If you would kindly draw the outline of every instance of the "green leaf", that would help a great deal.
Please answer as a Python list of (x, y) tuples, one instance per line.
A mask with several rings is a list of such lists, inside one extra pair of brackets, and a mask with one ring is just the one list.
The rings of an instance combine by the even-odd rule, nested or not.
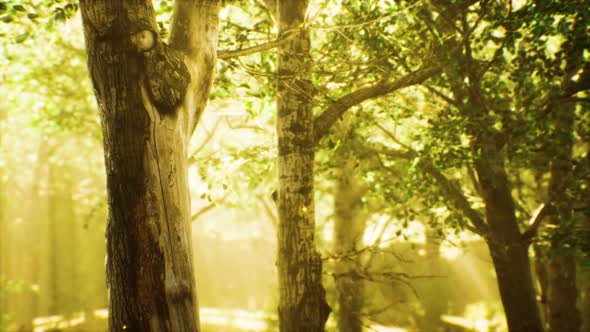
[(36, 13), (28, 13), (27, 16), (30, 20), (34, 20), (34, 19), (38, 18), (39, 15)]
[(65, 22), (66, 17), (64, 11), (62, 10), (60, 11), (58, 11), (54, 16), (54, 20), (60, 22)]
[(25, 41), (28, 38), (29, 34), (30, 33), (26, 32), (24, 33), (19, 35), (15, 37), (14, 41), (17, 43), (21, 43)]
[(5, 15), (0, 18), (1, 21), (5, 23), (9, 23), (15, 20), (14, 19), (11, 15)]
[(25, 7), (19, 4), (17, 4), (12, 6), (14, 10), (20, 11), (22, 12), (26, 12), (26, 11)]

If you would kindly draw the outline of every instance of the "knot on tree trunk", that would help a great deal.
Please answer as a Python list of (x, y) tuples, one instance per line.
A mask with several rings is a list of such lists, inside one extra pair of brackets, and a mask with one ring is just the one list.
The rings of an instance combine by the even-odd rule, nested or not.
[(161, 114), (172, 114), (177, 106), (183, 101), (186, 91), (191, 79), (190, 73), (184, 61), (184, 57), (183, 53), (169, 46), (161, 40), (155, 31), (149, 30), (143, 30), (131, 35), (130, 41), (134, 48), (143, 57), (143, 61), (148, 91), (152, 102), (157, 108)]

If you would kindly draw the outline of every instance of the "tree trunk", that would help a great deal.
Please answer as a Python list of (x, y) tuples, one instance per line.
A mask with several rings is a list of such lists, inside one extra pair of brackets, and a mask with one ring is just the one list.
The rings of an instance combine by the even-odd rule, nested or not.
[(109, 327), (111, 331), (199, 331), (194, 275), (191, 258), (190, 219), (190, 205), (187, 175), (187, 147), (191, 133), (206, 103), (216, 57), (218, 0), (176, 0), (171, 33), (171, 45), (167, 46), (160, 39), (151, 1), (133, 0), (86, 0), (81, 2), (89, 69), (100, 110), (103, 133), (109, 209), (107, 232), (107, 281), (109, 288)]
[[(547, 256), (547, 304), (549, 332), (579, 332), (581, 325), (580, 314), (576, 306), (577, 299), (575, 249), (575, 244), (572, 238), (574, 234), (574, 221), (576, 216), (573, 210), (573, 203), (568, 194), (568, 188), (572, 187), (572, 156), (574, 145), (574, 131), (576, 104), (569, 102), (553, 106), (554, 128), (552, 139), (553, 149), (549, 149), (554, 153), (551, 164), (548, 194), (551, 204), (557, 213), (549, 217), (548, 223), (554, 231), (551, 240), (551, 247)], [(578, 73), (583, 64), (583, 52), (578, 45), (588, 40), (587, 33), (587, 25), (582, 17), (576, 17), (573, 33), (569, 42), (564, 43), (566, 62), (565, 74), (562, 80), (561, 88), (564, 94), (571, 93), (572, 77)]]
[(548, 274), (547, 270), (548, 268), (546, 258), (547, 250), (537, 243), (533, 243), (533, 248), (535, 257), (533, 263), (533, 269), (537, 284), (537, 299), (540, 306), (540, 313), (542, 317), (543, 326), (547, 329), (548, 311), (547, 301), (548, 285)]
[(551, 169), (551, 177), (549, 187), (549, 198), (552, 205), (556, 208), (557, 214), (549, 217), (548, 223), (555, 231), (552, 236), (551, 247), (546, 257), (547, 285), (546, 303), (548, 315), (549, 332), (576, 332), (580, 331), (581, 321), (580, 314), (576, 306), (577, 299), (576, 276), (576, 265), (573, 246), (569, 242), (573, 235), (574, 215), (571, 202), (566, 193), (572, 166), (572, 159), (574, 114), (575, 108), (573, 104), (560, 105), (555, 125), (556, 135), (554, 140), (556, 155), (552, 162)]
[(50, 284), (48, 288), (49, 296), (49, 315), (62, 315), (68, 320), (72, 314), (80, 310), (79, 294), (81, 294), (80, 285), (76, 283), (77, 267), (81, 264), (76, 257), (77, 241), (76, 218), (74, 208), (75, 203), (72, 196), (73, 186), (71, 179), (60, 179), (58, 173), (68, 171), (64, 165), (57, 166), (49, 162), (48, 183), (48, 211), (47, 216), (49, 249), (48, 262), (40, 262), (50, 270), (48, 280)]
[(361, 266), (359, 249), (361, 245), (365, 227), (365, 220), (361, 214), (362, 199), (365, 189), (355, 181), (354, 166), (354, 161), (341, 155), (337, 162), (340, 166), (337, 170), (337, 177), (334, 195), (334, 253), (337, 257), (334, 268), (335, 280), (339, 307), (337, 319), (339, 332), (363, 332), (361, 313), (363, 306), (363, 286), (362, 281), (355, 277), (355, 273)]
[[(6, 188), (5, 181), (6, 163), (4, 163), (3, 167), (0, 167), (0, 328), (5, 328), (4, 324), (7, 323), (6, 318), (8, 314), (8, 295), (5, 288), (5, 281), (8, 277), (8, 269), (10, 265), (9, 261), (10, 257), (9, 252), (10, 237), (8, 235), (8, 221), (5, 202), (5, 192)], [(6, 111), (0, 114), (0, 160), (4, 160), (6, 157), (6, 152), (3, 146), (3, 136), (5, 132), (4, 125)]]
[[(278, 255), (277, 259), (279, 286), (279, 323), (281, 332), (323, 332), (330, 309), (325, 300), (325, 291), (322, 285), (322, 263), (320, 255), (316, 250), (314, 236), (315, 232), (314, 193), (313, 186), (314, 176), (313, 172), (314, 152), (312, 120), (312, 96), (311, 69), (309, 61), (310, 40), (308, 31), (301, 30), (296, 37), (280, 46), (278, 64), (277, 131), (278, 139), (278, 174), (279, 178), (278, 193)], [(285, 0), (278, 3), (279, 35), (302, 28), (309, 0)]]
[(15, 319), (20, 329), (24, 331), (32, 330), (33, 324), (33, 319), (39, 315), (39, 293), (33, 290), (33, 286), (39, 284), (42, 267), (37, 260), (40, 253), (40, 244), (42, 236), (39, 230), (43, 223), (43, 202), (40, 195), (42, 184), (46, 173), (46, 166), (51, 153), (45, 142), (41, 141), (37, 150), (36, 159), (32, 173), (30, 185), (30, 190), (26, 196), (26, 200), (22, 206), (24, 210), (22, 223), (17, 224), (13, 235), (15, 239), (14, 245), (12, 253), (16, 263), (16, 279), (23, 282), (23, 289), (18, 293), (14, 302), (17, 307)]
[(547, 302), (549, 314), (548, 319), (550, 332), (576, 332), (580, 331), (581, 319), (577, 306), (576, 269), (575, 258), (571, 255), (558, 254), (548, 259), (548, 291)]
[(492, 258), (499, 288), (501, 298), (510, 332), (540, 332), (544, 331), (541, 320), (539, 311), (536, 300), (528, 252), (528, 245), (515, 243), (511, 244), (494, 242), (494, 240), (488, 240), (487, 242)]
[(489, 233), (486, 241), (490, 251), (496, 273), (498, 285), (508, 325), (509, 332), (542, 332), (543, 328), (539, 309), (537, 304), (528, 251), (529, 245), (520, 233), (515, 212), (515, 206), (504, 164), (503, 157), (499, 151), (494, 140), (482, 133), (475, 141), (474, 147), (481, 152), (481, 157), (475, 160), (475, 166), (481, 186), (482, 194), (485, 204), (486, 217), (489, 228)]
[(426, 313), (418, 323), (421, 331), (438, 331), (444, 325), (441, 316), (449, 313), (448, 290), (450, 288), (448, 284), (448, 278), (449, 272), (440, 255), (440, 248), (441, 240), (435, 229), (430, 226), (429, 223), (424, 223), (425, 230), (426, 268), (424, 274), (433, 276), (437, 279), (425, 281), (423, 288), (423, 294), (418, 294)]
[(580, 290), (579, 307), (581, 311), (582, 323), (581, 332), (590, 332), (590, 267), (578, 265), (578, 281), (580, 286)]
[[(471, 144), (474, 163), (482, 198), (485, 204), (486, 226), (482, 233), (489, 248), (495, 269), (501, 298), (510, 332), (543, 332), (541, 316), (537, 304), (528, 251), (529, 243), (525, 240), (520, 232), (516, 216), (515, 206), (505, 165), (506, 156), (502, 152), (502, 145), (497, 138), (501, 135), (495, 128), (482, 126), (481, 116), (489, 112), (482, 87), (482, 79), (476, 68), (477, 60), (473, 58), (469, 40), (448, 39), (440, 50), (450, 58), (456, 61), (455, 66), (448, 66), (443, 69), (449, 77), (449, 87), (453, 93), (455, 100), (460, 101), (458, 107), (465, 119), (469, 121), (466, 131), (472, 138)], [(460, 18), (461, 11), (453, 11), (450, 5), (445, 7), (450, 10), (447, 16), (439, 15), (437, 24), (442, 31), (453, 33), (454, 28), (449, 24)], [(469, 78), (469, 84), (464, 83), (465, 78)]]

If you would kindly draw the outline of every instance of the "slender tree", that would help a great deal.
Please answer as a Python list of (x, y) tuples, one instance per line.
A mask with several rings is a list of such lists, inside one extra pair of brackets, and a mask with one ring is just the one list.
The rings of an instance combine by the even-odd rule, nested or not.
[[(10, 266), (9, 261), (10, 257), (9, 252), (9, 240), (7, 222), (7, 217), (5, 199), (5, 167), (0, 168), (0, 328), (4, 328), (5, 318), (7, 316), (8, 308), (8, 298), (5, 287), (5, 281), (7, 278), (8, 267)], [(3, 146), (4, 127), (5, 117), (5, 112), (0, 113), (0, 158), (5, 158), (5, 152)]]
[(305, 17), (309, 1), (305, 0), (283, 0), (278, 2), (278, 16), (279, 36), (294, 32), (298, 35), (279, 46), (277, 112), (278, 158), (278, 253), (277, 261), (279, 284), (279, 320), (281, 332), (298, 332), (303, 331), (322, 332), (331, 309), (325, 301), (325, 291), (322, 285), (322, 261), (315, 244), (314, 181), (313, 165), (314, 161), (314, 148), (312, 106), (313, 95), (310, 58), (310, 41), (309, 32), (304, 29)]
[(339, 331), (344, 332), (363, 332), (362, 312), (364, 301), (363, 295), (364, 287), (358, 270), (361, 266), (361, 256), (359, 250), (361, 246), (367, 218), (362, 214), (362, 199), (368, 188), (359, 181), (354, 171), (356, 164), (356, 160), (348, 150), (345, 142), (336, 153), (336, 183), (334, 189), (334, 235), (333, 242), (336, 259), (334, 263), (334, 275), (338, 301), (338, 315), (337, 319)]
[(175, 0), (169, 45), (162, 41), (159, 34), (151, 1), (135, 0), (82, 0), (80, 4), (85, 35), (89, 69), (100, 111), (103, 132), (109, 208), (107, 232), (107, 281), (109, 288), (109, 327), (111, 331), (199, 331), (199, 324), (191, 252), (191, 241), (189, 229), (190, 207), (187, 173), (187, 145), (207, 101), (216, 59), (217, 28), (219, 0)]

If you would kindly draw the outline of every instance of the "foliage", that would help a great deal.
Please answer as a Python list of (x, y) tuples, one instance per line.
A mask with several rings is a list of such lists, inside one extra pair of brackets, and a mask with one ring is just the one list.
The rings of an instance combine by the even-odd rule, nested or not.
[[(422, 223), (440, 239), (465, 239), (465, 232), (473, 229), (471, 219), (456, 205), (446, 186), (452, 187), (479, 215), (485, 215), (485, 206), (474, 164), (491, 156), (473, 144), (477, 137), (488, 136), (497, 144), (508, 174), (520, 229), (524, 230), (536, 206), (547, 201), (551, 164), (562, 147), (557, 142), (561, 134), (555, 124), (560, 118), (559, 105), (574, 104), (573, 159), (564, 194), (571, 203), (573, 213), (558, 227), (543, 229), (535, 244), (578, 250), (580, 260), (588, 265), (590, 248), (588, 221), (590, 116), (588, 98), (590, 43), (587, 31), (578, 37), (575, 25), (589, 26), (590, 10), (580, 1), (454, 1), (450, 2), (333, 0), (312, 2), (307, 25), (312, 37), (313, 99), (315, 115), (319, 115), (341, 98), (361, 89), (370, 89), (381, 82), (393, 81), (427, 66), (440, 66), (443, 71), (427, 81), (355, 104), (316, 147), (316, 195), (320, 234), (327, 234), (332, 216), (332, 194), (339, 153), (355, 160), (355, 174), (368, 189), (362, 200), (363, 208), (369, 215), (369, 227), (384, 227), (384, 242), (412, 242), (412, 223)], [(50, 152), (47, 165), (67, 169), (60, 182), (70, 181), (75, 188), (76, 215), (87, 225), (90, 219), (101, 230), (105, 207), (99, 143), (101, 139), (99, 119), (86, 68), (80, 28), (75, 16), (79, 6), (74, 0), (10, 1), (0, 1), (0, 52), (2, 108), (2, 126), (11, 128), (2, 142), (2, 166), (6, 166), (16, 191), (25, 192), (34, 184), (32, 165), (19, 172), (19, 165), (29, 165), (45, 141)], [(198, 211), (230, 210), (241, 216), (232, 222), (274, 222), (272, 192), (276, 189), (275, 115), (276, 49), (244, 56), (220, 58), (209, 106), (190, 148), (193, 207), (199, 224), (208, 222)], [(224, 51), (241, 50), (277, 39), (273, 15), (262, 0), (224, 0), (221, 14), (219, 48)], [(167, 37), (173, 1), (154, 1), (162, 38)], [(329, 255), (330, 236), (319, 239), (324, 254)], [(583, 52), (580, 63), (570, 64), (571, 52)], [(272, 230), (261, 227), (264, 237), (273, 238)], [(482, 110), (468, 101), (473, 99), (481, 100)], [(18, 137), (26, 138), (28, 145), (18, 141)], [(474, 308), (488, 311), (493, 316), (495, 309)], [(392, 221), (384, 226), (382, 218)]]
[(0, 21), (7, 24), (9, 23), (13, 25), (9, 31), (0, 30), (0, 37), (7, 37), (17, 43), (24, 43), (28, 38), (36, 36), (39, 32), (39, 28), (47, 28), (51, 30), (59, 23), (62, 23), (74, 16), (78, 10), (79, 5), (77, 0), (45, 0), (41, 1), (19, 0), (10, 0), (6, 1), (0, 1)]

